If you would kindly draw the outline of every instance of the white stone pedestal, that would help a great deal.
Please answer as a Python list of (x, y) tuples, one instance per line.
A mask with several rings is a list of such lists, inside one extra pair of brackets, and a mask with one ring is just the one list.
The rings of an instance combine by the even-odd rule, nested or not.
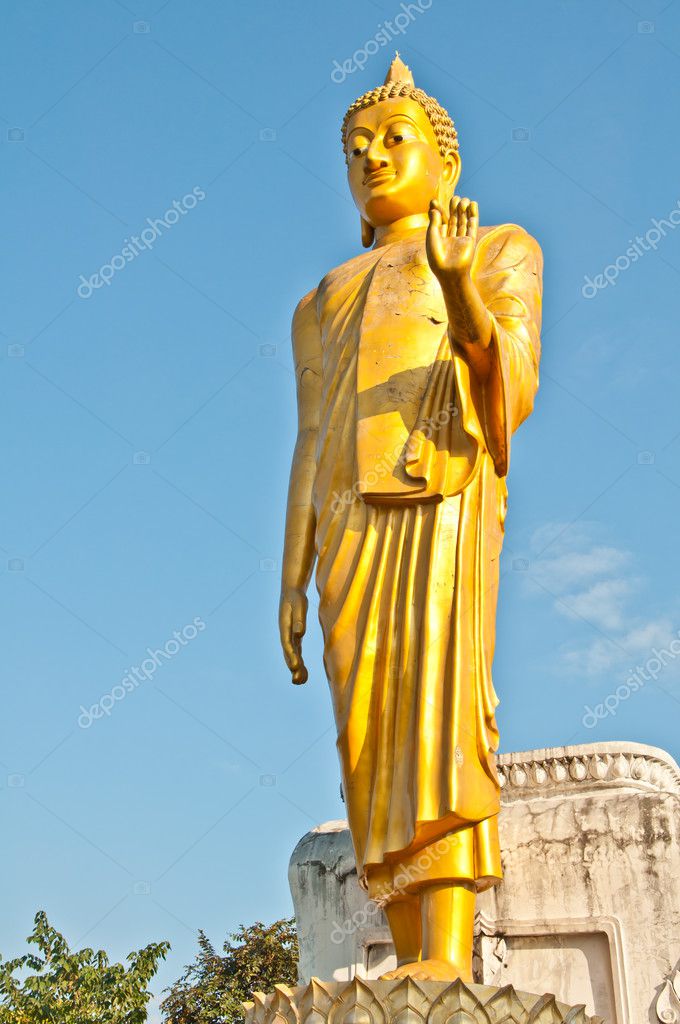
[[(569, 1005), (584, 1004), (588, 1013), (599, 1015), (613, 1024), (680, 1024), (680, 875), (680, 769), (664, 751), (632, 743), (613, 743), (504, 754), (498, 760), (503, 806), (500, 824), (505, 879), (503, 885), (479, 896), (476, 932), (476, 980), (481, 984), (552, 993)], [(340, 982), (356, 978), (375, 979), (396, 964), (384, 916), (358, 886), (350, 837), (344, 822), (331, 822), (304, 836), (291, 858), (290, 879), (301, 942), (301, 982), (317, 977)]]

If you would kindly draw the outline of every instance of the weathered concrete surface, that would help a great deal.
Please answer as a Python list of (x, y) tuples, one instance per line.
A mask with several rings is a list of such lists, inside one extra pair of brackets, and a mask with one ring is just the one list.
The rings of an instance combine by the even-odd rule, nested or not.
[[(680, 1023), (680, 977), (673, 974), (680, 961), (680, 769), (664, 751), (636, 744), (612, 743), (502, 755), (497, 761), (502, 788), (501, 838), (505, 878), (502, 887), (480, 895), (477, 920), (476, 981), (491, 985), (513, 984), (516, 988), (536, 992), (550, 991), (569, 1004), (585, 1003), (588, 1013), (596, 1013), (615, 1024)], [(292, 855), (290, 877), (301, 941), (301, 981), (314, 977), (345, 982), (353, 977), (376, 978), (395, 964), (385, 919), (358, 886), (350, 837), (344, 822), (331, 822), (304, 837)]]

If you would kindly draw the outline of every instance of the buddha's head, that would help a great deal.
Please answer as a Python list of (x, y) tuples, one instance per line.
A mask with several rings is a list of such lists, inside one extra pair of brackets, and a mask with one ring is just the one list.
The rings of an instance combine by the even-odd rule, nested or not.
[(415, 215), (427, 215), (432, 199), (437, 199), (446, 207), (454, 192), (460, 173), (460, 161), (456, 129), (447, 112), (431, 97), (415, 86), (411, 72), (397, 55), (390, 68), (384, 85), (363, 95), (351, 105), (343, 121), (342, 138), (347, 162), (349, 186), (362, 219), (362, 235), (365, 245), (371, 245), (374, 230)]

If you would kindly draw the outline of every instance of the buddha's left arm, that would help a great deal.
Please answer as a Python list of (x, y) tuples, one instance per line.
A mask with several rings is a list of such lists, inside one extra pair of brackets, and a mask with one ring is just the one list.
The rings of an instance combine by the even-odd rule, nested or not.
[[(462, 342), (468, 362), (477, 375), (481, 388), (481, 419), (487, 446), (499, 476), (507, 475), (511, 435), (532, 411), (539, 380), (540, 338), (542, 294), (542, 255), (538, 242), (516, 225), (505, 225), (489, 233), (480, 243), (480, 251), (473, 266), (472, 284), (489, 317), (490, 337), (485, 346)], [(476, 354), (482, 347), (485, 356), (478, 358)], [(477, 369), (483, 357), (481, 372)]]
[(469, 272), (449, 275), (442, 286), (449, 320), (449, 334), (454, 353), (463, 358), (470, 371), (470, 385), (487, 449), (492, 457), (499, 476), (507, 475), (511, 434), (531, 412), (538, 381), (540, 342), (542, 280), (542, 254), (537, 242), (522, 229), (514, 225), (504, 225), (491, 231), (480, 240)]
[(467, 361), (480, 383), (485, 382), (491, 369), (492, 363), (491, 347), (493, 336), (493, 327), (492, 318), (471, 276), (467, 275), (450, 279), (444, 292), (451, 340), (464, 352)]

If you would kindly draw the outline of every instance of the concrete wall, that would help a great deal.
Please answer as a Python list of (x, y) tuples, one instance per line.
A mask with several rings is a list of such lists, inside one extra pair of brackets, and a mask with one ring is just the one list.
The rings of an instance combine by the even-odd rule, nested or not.
[[(497, 761), (502, 790), (501, 839), (505, 877), (503, 886), (479, 896), (476, 929), (476, 980), (481, 984), (504, 985), (535, 992), (551, 991), (568, 1004), (586, 1003), (587, 1011), (604, 1017), (614, 1024), (680, 1023), (680, 924), (680, 769), (664, 751), (636, 744), (611, 743), (501, 755)], [(329, 822), (303, 837), (291, 858), (290, 879), (301, 942), (300, 981), (314, 977), (345, 982), (354, 977), (377, 978), (396, 963), (384, 917), (358, 886), (351, 841), (345, 822)]]

